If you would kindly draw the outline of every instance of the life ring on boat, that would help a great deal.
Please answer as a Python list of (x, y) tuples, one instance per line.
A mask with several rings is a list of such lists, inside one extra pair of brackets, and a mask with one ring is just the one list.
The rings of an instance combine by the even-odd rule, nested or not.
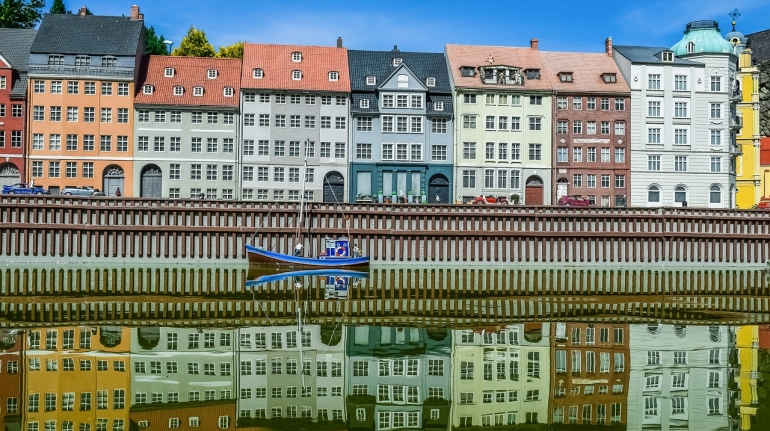
[(344, 246), (338, 246), (335, 251), (335, 255), (339, 257), (339, 256), (343, 256), (346, 254), (346, 250)]

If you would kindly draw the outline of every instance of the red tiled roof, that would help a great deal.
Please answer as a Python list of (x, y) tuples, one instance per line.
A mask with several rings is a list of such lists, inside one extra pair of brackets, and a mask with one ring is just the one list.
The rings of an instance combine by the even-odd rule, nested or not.
[[(143, 58), (138, 84), (136, 90), (135, 105), (208, 106), (239, 107), (241, 60), (237, 59), (170, 56), (151, 55)], [(184, 86), (184, 93), (180, 96), (176, 96), (172, 93), (175, 86)], [(143, 89), (145, 84), (152, 85), (154, 90), (152, 95), (144, 94)], [(203, 96), (194, 96), (193, 87), (204, 87)], [(217, 79), (208, 79), (208, 71), (212, 69), (217, 70)], [(227, 87), (233, 87), (233, 97), (226, 97), (223, 90)], [(165, 77), (165, 68), (174, 68), (174, 77)]]
[[(452, 76), (456, 87), (469, 88), (494, 88), (512, 90), (518, 89), (531, 90), (552, 90), (551, 77), (540, 56), (539, 51), (531, 48), (491, 46), (455, 45), (450, 44), (445, 47), (447, 57)], [(539, 69), (541, 78), (529, 80), (525, 78), (523, 86), (486, 84), (482, 82), (478, 72), (472, 77), (463, 77), (460, 70), (462, 66), (477, 67), (489, 65), (489, 58), (492, 57), (494, 65), (503, 65), (523, 69)]]
[[(612, 57), (602, 53), (552, 52), (540, 52), (542, 60), (548, 70), (554, 90), (561, 92), (596, 92), (631, 93), (629, 88)], [(573, 72), (573, 82), (561, 82), (558, 75), (562, 72)], [(605, 73), (615, 73), (617, 82), (609, 84), (604, 82), (601, 76)]]
[[(257, 44), (246, 43), (244, 49), (244, 56), (241, 85), (243, 88), (262, 89), (350, 92), (350, 84), (347, 48), (291, 45)], [(253, 77), (253, 70), (258, 68), (264, 70), (264, 77), (260, 79)], [(292, 55), (295, 51), (302, 54), (302, 62), (292, 62)], [(295, 69), (302, 72), (302, 80), (292, 80), (292, 73)], [(332, 70), (338, 72), (339, 76), (337, 81), (329, 81), (329, 74)]]

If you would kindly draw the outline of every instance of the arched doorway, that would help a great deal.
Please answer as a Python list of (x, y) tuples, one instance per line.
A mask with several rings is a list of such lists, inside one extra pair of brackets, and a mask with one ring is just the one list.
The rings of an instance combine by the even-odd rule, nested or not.
[(325, 175), (323, 187), (323, 202), (328, 203), (340, 203), (344, 202), (344, 178), (342, 174), (336, 171), (331, 171)]
[(431, 177), (429, 181), (427, 198), (429, 203), (451, 203), (449, 199), (449, 182), (445, 175), (437, 174)]
[(557, 202), (561, 197), (568, 195), (568, 187), (569, 181), (565, 178), (559, 178), (557, 181), (557, 189), (556, 198)]
[(120, 189), (121, 196), (125, 196), (124, 177), (124, 172), (123, 168), (117, 165), (108, 165), (103, 172), (103, 190), (107, 196), (116, 196), (116, 191)]
[(162, 198), (162, 171), (157, 165), (151, 164), (144, 167), (141, 173), (141, 180), (140, 197), (151, 198)]
[(525, 197), (525, 205), (543, 205), (543, 188), (543, 180), (538, 176), (531, 176), (526, 180)]
[(9, 185), (21, 182), (20, 170), (15, 164), (8, 162), (0, 165), (0, 187), (4, 185)]

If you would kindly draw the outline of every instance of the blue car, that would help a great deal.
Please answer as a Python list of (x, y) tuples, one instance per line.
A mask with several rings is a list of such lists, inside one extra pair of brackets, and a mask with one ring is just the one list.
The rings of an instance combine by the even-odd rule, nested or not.
[(40, 186), (30, 186), (25, 183), (18, 183), (10, 185), (4, 185), (2, 190), (2, 194), (34, 194), (38, 195), (43, 194), (50, 194), (49, 191)]

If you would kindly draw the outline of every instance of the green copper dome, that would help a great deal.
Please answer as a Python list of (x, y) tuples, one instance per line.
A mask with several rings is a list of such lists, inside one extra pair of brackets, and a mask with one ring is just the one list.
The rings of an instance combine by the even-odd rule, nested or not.
[(729, 42), (722, 37), (717, 21), (703, 20), (690, 22), (686, 27), (683, 38), (670, 49), (678, 56), (694, 54), (733, 53), (733, 48)]

